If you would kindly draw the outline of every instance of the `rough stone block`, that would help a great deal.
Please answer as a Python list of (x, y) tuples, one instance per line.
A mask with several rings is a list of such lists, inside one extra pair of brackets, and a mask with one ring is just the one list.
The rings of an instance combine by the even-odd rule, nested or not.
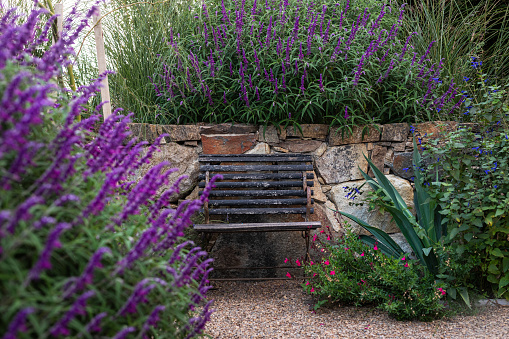
[(311, 138), (321, 140), (325, 140), (328, 133), (329, 126), (324, 124), (302, 124), (300, 125), (302, 132), (296, 127), (291, 126), (287, 127), (286, 132), (288, 137), (298, 137)]
[(305, 153), (312, 152), (318, 149), (322, 144), (322, 142), (317, 140), (312, 140), (288, 139), (288, 140), (280, 142), (278, 146), (286, 149), (294, 153)]
[(256, 134), (248, 134), (206, 135), (202, 134), (201, 137), (203, 149), (203, 154), (241, 154), (253, 148), (256, 144)]
[(200, 141), (200, 127), (195, 125), (161, 125), (162, 129), (162, 132), (168, 134), (166, 138), (167, 143), (168, 142), (191, 141)]
[[(142, 165), (130, 179), (139, 182), (150, 169), (164, 161), (170, 161), (168, 168), (178, 167), (178, 171), (172, 173), (169, 177), (169, 185), (161, 187), (156, 194), (160, 194), (171, 187), (174, 182), (182, 175), (187, 175), (188, 177), (180, 182), (180, 193), (172, 197), (171, 201), (177, 201), (190, 193), (189, 191), (193, 189), (197, 184), (199, 171), (198, 153), (195, 147), (186, 147), (173, 142), (159, 146), (161, 152), (154, 152), (150, 163)], [(144, 152), (146, 152), (148, 148), (145, 148)]]
[(329, 148), (321, 157), (317, 158), (315, 162), (317, 170), (327, 184), (334, 184), (354, 180), (361, 179), (362, 177), (359, 167), (365, 172), (367, 171), (368, 164), (363, 155), (367, 155), (367, 151), (366, 144), (355, 144)]
[(260, 126), (258, 132), (258, 137), (259, 141), (269, 143), (278, 143), (279, 139), (277, 130), (275, 126), (270, 125), (268, 126)]
[(392, 163), (392, 168), (395, 174), (403, 178), (409, 179), (414, 176), (413, 165), (412, 160), (413, 156), (413, 152), (406, 152), (400, 153), (395, 155)]
[(393, 141), (399, 142), (406, 141), (407, 139), (410, 128), (407, 123), (396, 123), (394, 124), (387, 124), (383, 126), (383, 131), (381, 141), (388, 141), (395, 142)]
[[(379, 170), (383, 172), (385, 157), (387, 153), (387, 148), (378, 145), (374, 145), (374, 147), (372, 151), (371, 159), (370, 159), (373, 163)], [(369, 176), (374, 177), (374, 174), (370, 167), (368, 174)]]
[[(368, 192), (372, 190), (369, 185), (364, 185), (362, 189), (364, 193), (353, 201), (345, 196), (343, 186), (354, 187), (359, 187), (366, 181), (362, 180), (347, 182), (332, 187), (331, 194), (337, 210), (353, 215), (372, 226), (380, 229), (388, 233), (395, 233), (400, 232), (397, 226), (388, 212), (380, 213), (379, 208), (369, 211), (369, 205), (365, 200)], [(394, 175), (387, 175), (388, 179), (400, 194), (410, 210), (414, 213), (413, 196), (413, 190), (410, 184), (407, 180), (398, 177)], [(347, 221), (351, 224), (354, 231), (361, 234), (370, 234), (357, 224), (350, 220)], [(363, 206), (357, 205), (350, 205), (351, 202), (360, 203), (364, 202)]]
[[(375, 142), (380, 140), (380, 133), (375, 126), (354, 126), (351, 133), (346, 129), (338, 131), (336, 128), (332, 128), (329, 134), (329, 139), (328, 141), (330, 146), (335, 146), (339, 145)], [(382, 130), (381, 124), (376, 126), (381, 130)]]
[(246, 154), (270, 154), (270, 146), (266, 143), (261, 142), (263, 143), (259, 143), (252, 149), (251, 149), (244, 153)]
[(327, 200), (327, 198), (323, 192), (322, 193), (321, 185), (315, 172), (313, 171), (312, 173), (314, 174), (313, 185), (314, 185), (312, 189), (313, 189), (314, 195), (313, 193), (313, 198), (315, 201), (316, 202), (325, 203)]
[(239, 124), (234, 124), (222, 123), (224, 124), (206, 125), (200, 127), (200, 133), (203, 135), (229, 134), (249, 134), (258, 132), (259, 127), (255, 125)]
[(400, 142), (398, 143), (392, 143), (393, 150), (396, 152), (405, 152), (406, 142)]
[(433, 122), (427, 122), (415, 124), (413, 125), (415, 129), (415, 134), (420, 137), (422, 142), (424, 143), (428, 140), (439, 139), (437, 138), (443, 137), (446, 133), (451, 132), (456, 130), (458, 126), (458, 123), (454, 121), (435, 121)]

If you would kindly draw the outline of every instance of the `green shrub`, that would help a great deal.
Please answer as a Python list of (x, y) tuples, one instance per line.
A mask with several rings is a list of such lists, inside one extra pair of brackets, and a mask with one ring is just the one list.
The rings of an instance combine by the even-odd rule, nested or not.
[(347, 228), (346, 234), (335, 242), (322, 241), (321, 237), (314, 237), (314, 246), (318, 247), (319, 252), (323, 249), (324, 257), (318, 262), (310, 262), (305, 264), (306, 275), (312, 277), (302, 285), (305, 291), (316, 297), (319, 306), (325, 302), (359, 305), (375, 305), (379, 308), (386, 310), (391, 316), (399, 320), (406, 320), (417, 319), (426, 321), (441, 317), (444, 313), (445, 308), (441, 300), (446, 294), (446, 285), (442, 283), (436, 283), (431, 275), (425, 275), (424, 268), (415, 260), (410, 259), (407, 253), (398, 258), (390, 257), (381, 252), (376, 243), (372, 246), (368, 246)]
[(454, 111), (457, 92), (453, 83), (439, 83), (431, 80), (440, 76), (442, 65), (441, 60), (429, 60), (428, 55), (433, 41), (423, 53), (414, 53), (412, 42), (414, 33), (401, 30), (405, 10), (372, 0), (355, 0), (332, 4), (328, 1), (293, 0), (269, 2), (248, 0), (226, 1), (219, 3), (202, 3), (201, 8), (191, 7), (182, 9), (185, 17), (191, 17), (185, 31), (180, 28), (180, 35), (170, 32), (167, 50), (160, 57), (162, 70), (153, 79), (159, 107), (157, 119), (149, 121), (162, 123), (217, 122), (241, 122), (259, 124), (276, 124), (328, 123), (340, 126), (390, 122), (411, 121), (426, 116), (425, 112), (440, 110)]
[[(509, 111), (509, 102), (506, 92), (499, 87), (485, 85), (483, 73), (478, 73), (478, 81), (472, 87), (474, 91), (483, 91), (474, 95), (465, 92), (467, 113), (474, 115), (478, 126), (462, 126), (456, 131), (451, 133), (442, 141), (427, 141), (424, 154), (433, 160), (428, 169), (428, 180), (431, 185), (433, 199), (439, 199), (449, 236), (447, 240), (458, 254), (462, 254), (480, 257), (481, 262), (480, 266), (484, 277), (492, 286), (493, 294), (509, 299), (509, 146), (509, 127), (507, 123), (507, 115)], [(437, 171), (440, 176), (439, 182), (435, 179)], [(481, 102), (471, 98), (483, 98)]]

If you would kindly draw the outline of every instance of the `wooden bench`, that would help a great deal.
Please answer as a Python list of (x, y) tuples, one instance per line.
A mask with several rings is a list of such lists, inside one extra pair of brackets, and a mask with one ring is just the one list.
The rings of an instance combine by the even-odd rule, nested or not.
[[(199, 155), (200, 167), (199, 184), (201, 196), (204, 187), (215, 174), (221, 174), (224, 178), (215, 182), (215, 187), (210, 191), (209, 200), (205, 203), (202, 211), (205, 217), (205, 224), (194, 224), (195, 231), (204, 232), (209, 243), (207, 250), (211, 252), (216, 240), (211, 241), (211, 234), (237, 232), (267, 232), (300, 231), (305, 239), (306, 249), (305, 260), (309, 259), (309, 245), (310, 231), (321, 227), (321, 222), (315, 221), (310, 221), (310, 215), (314, 213), (313, 202), (313, 183), (314, 175), (311, 155), (292, 154), (242, 155)], [(273, 222), (266, 222), (267, 218), (257, 217), (263, 222), (230, 222), (231, 215), (243, 219), (248, 216), (259, 215), (296, 215), (300, 215), (303, 221)], [(219, 223), (211, 223), (211, 216), (226, 216), (226, 221)]]

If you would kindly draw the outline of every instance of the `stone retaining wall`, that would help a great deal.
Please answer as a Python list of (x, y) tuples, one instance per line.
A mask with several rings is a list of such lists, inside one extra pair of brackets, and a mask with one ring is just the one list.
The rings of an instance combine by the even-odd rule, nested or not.
[[(239, 154), (300, 153), (312, 155), (315, 175), (315, 213), (312, 219), (322, 221), (323, 225), (331, 226), (336, 232), (341, 232), (342, 228), (331, 210), (337, 209), (354, 215), (374, 226), (386, 231), (398, 242), (404, 246), (404, 239), (389, 214), (382, 214), (377, 211), (369, 211), (368, 203), (361, 206), (365, 193), (354, 201), (346, 197), (345, 187), (359, 187), (364, 181), (359, 169), (368, 172), (368, 165), (363, 155), (367, 155), (371, 160), (389, 179), (398, 190), (408, 205), (413, 207), (412, 171), (412, 132), (424, 143), (431, 138), (436, 138), (445, 132), (455, 130), (459, 125), (455, 122), (426, 122), (412, 125), (401, 123), (381, 125), (368, 128), (356, 127), (351, 131), (338, 131), (326, 125), (311, 124), (301, 125), (302, 131), (290, 127), (277, 129), (273, 126), (268, 127), (237, 124), (160, 125), (134, 124), (130, 126), (134, 136), (152, 143), (160, 134), (167, 134), (161, 146), (161, 152), (155, 154), (154, 160), (149, 164), (144, 165), (138, 174), (138, 178), (156, 164), (162, 161), (168, 161), (180, 170), (172, 175), (175, 178), (185, 173), (189, 177), (180, 184), (181, 192), (173, 201), (197, 198), (198, 154)], [(233, 246), (238, 241), (245, 241), (246, 236), (225, 236), (219, 240), (212, 254), (217, 259), (227, 264), (269, 265), (278, 261), (282, 262), (289, 252), (297, 256), (302, 256), (302, 248), (292, 251), (294, 241), (304, 242), (300, 239), (278, 234), (277, 238), (272, 235), (253, 235), (251, 243), (255, 243), (262, 247), (258, 252), (263, 253), (264, 242), (269, 244), (272, 258), (262, 258), (258, 255), (250, 259), (243, 246)], [(361, 234), (363, 229), (354, 224), (353, 229)], [(280, 253), (274, 253), (274, 246), (281, 249)], [(369, 187), (365, 186), (363, 190), (367, 192)]]

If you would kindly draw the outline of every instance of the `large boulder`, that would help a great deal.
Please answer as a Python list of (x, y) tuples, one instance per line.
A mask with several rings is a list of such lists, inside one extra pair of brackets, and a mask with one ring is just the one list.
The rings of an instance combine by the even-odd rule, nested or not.
[[(153, 153), (150, 163), (141, 165), (141, 167), (130, 180), (134, 180), (137, 182), (153, 167), (164, 161), (170, 162), (169, 168), (177, 167), (179, 170), (171, 174), (169, 178), (170, 185), (161, 187), (158, 192), (158, 194), (162, 194), (165, 190), (170, 188), (173, 183), (182, 175), (185, 175), (189, 177), (180, 182), (180, 193), (172, 197), (171, 201), (175, 201), (188, 195), (193, 188), (197, 185), (199, 171), (198, 152), (195, 147), (186, 147), (173, 142), (160, 145), (160, 152), (157, 151)], [(149, 149), (146, 147), (145, 152)]]
[[(372, 226), (380, 229), (388, 233), (396, 233), (400, 231), (394, 221), (391, 221), (392, 218), (389, 212), (380, 213), (379, 208), (369, 211), (369, 205), (365, 200), (368, 192), (372, 191), (371, 187), (367, 184), (362, 187), (363, 194), (359, 196), (354, 200), (350, 199), (345, 191), (344, 187), (360, 187), (366, 180), (358, 180), (344, 183), (340, 185), (335, 185), (330, 192), (333, 200), (338, 210), (352, 215)], [(413, 189), (408, 181), (393, 175), (386, 175), (388, 179), (400, 194), (410, 210), (414, 213), (413, 195)], [(355, 222), (348, 220), (351, 225), (354, 232), (361, 234), (370, 234), (366, 231)]]

